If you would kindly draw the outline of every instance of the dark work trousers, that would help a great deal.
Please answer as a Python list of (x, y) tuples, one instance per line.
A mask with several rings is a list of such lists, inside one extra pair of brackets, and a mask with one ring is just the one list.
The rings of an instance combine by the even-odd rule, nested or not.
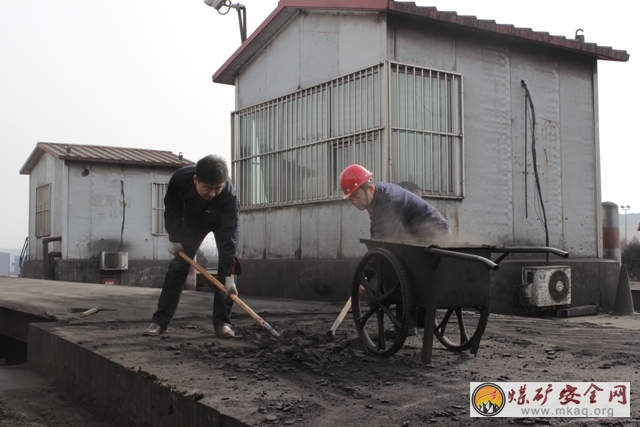
[[(152, 322), (157, 324), (164, 328), (168, 327), (177, 309), (182, 292), (191, 266), (179, 256), (175, 256), (170, 263), (166, 273), (161, 293), (158, 302), (158, 307), (152, 317)], [(214, 329), (220, 326), (225, 325), (231, 327), (231, 314), (233, 306), (233, 302), (225, 297), (224, 293), (219, 290), (215, 286), (213, 305), (213, 312), (212, 321)], [(183, 239), (182, 244), (186, 255), (193, 259), (202, 242), (208, 233), (199, 231), (187, 230), (183, 228)], [(224, 277), (219, 276), (216, 278), (224, 284)]]

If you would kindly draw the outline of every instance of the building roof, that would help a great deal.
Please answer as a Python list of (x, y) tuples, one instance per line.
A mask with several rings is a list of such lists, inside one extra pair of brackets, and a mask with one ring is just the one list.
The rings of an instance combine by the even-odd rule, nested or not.
[(278, 6), (215, 73), (212, 78), (213, 82), (233, 85), (236, 77), (243, 68), (294, 15), (303, 10), (322, 10), (380, 12), (385, 12), (452, 29), (463, 33), (495, 37), (514, 42), (525, 43), (560, 50), (598, 59), (625, 62), (629, 60), (629, 55), (626, 51), (584, 42), (582, 38), (569, 39), (563, 36), (553, 36), (546, 32), (540, 32), (527, 28), (517, 28), (512, 25), (498, 24), (492, 20), (481, 20), (473, 16), (462, 16), (454, 12), (439, 11), (434, 7), (419, 7), (413, 2), (399, 2), (392, 0), (279, 0)]
[(154, 150), (148, 149), (127, 148), (78, 144), (38, 142), (36, 146), (21, 169), (20, 174), (28, 175), (44, 154), (49, 154), (58, 159), (73, 162), (130, 165), (152, 167), (179, 168), (196, 162), (183, 158), (182, 153), (177, 155), (169, 151)]

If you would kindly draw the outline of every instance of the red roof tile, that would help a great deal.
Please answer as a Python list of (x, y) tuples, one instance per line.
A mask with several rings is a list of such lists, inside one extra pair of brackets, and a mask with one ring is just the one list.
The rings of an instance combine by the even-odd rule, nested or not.
[(188, 159), (183, 158), (181, 154), (177, 155), (169, 151), (145, 149), (87, 145), (81, 144), (71, 144), (39, 142), (21, 169), (19, 174), (29, 174), (42, 155), (47, 153), (61, 160), (90, 163), (104, 163), (153, 167), (179, 168), (186, 165), (196, 163)]

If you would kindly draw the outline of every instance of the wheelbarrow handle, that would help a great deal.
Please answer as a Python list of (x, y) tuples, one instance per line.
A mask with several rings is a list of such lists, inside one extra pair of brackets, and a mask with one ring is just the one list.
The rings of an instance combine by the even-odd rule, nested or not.
[(556, 248), (550, 247), (535, 247), (526, 246), (522, 247), (505, 247), (497, 248), (493, 249), (493, 252), (502, 253), (494, 262), (499, 263), (512, 253), (547, 253), (547, 262), (548, 260), (548, 254), (551, 253), (560, 257), (565, 258), (569, 258), (569, 253)]
[(499, 269), (498, 265), (492, 261), (484, 257), (477, 255), (454, 251), (431, 247), (424, 247), (424, 251), (431, 254), (437, 254), (442, 256), (473, 261), (479, 262), (483, 263), (486, 267), (494, 271)]
[(563, 258), (569, 258), (569, 253), (565, 251), (556, 248), (543, 246), (539, 247), (533, 246), (524, 246), (522, 247), (502, 247), (493, 249), (493, 252), (509, 254), (510, 253), (550, 253)]
[[(241, 300), (236, 295), (232, 294), (228, 297), (260, 325), (269, 331), (273, 336), (280, 337), (279, 333), (276, 331), (265, 321)], [(178, 251), (178, 255), (197, 270), (215, 286), (222, 292), (226, 292), (225, 286), (207, 271), (182, 251)]]

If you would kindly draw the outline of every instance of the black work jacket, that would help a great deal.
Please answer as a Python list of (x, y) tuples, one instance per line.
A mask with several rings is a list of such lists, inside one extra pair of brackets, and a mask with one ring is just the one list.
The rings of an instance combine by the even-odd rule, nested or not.
[(222, 273), (226, 276), (230, 275), (234, 266), (239, 234), (239, 214), (240, 206), (235, 189), (231, 181), (227, 180), (221, 193), (208, 201), (202, 198), (197, 192), (193, 177), (195, 173), (195, 165), (188, 165), (175, 172), (169, 182), (167, 192), (164, 199), (165, 210), (164, 214), (165, 226), (171, 242), (183, 242), (183, 227), (203, 233), (203, 238), (208, 232), (213, 232), (219, 254), (219, 266), (224, 269)]

